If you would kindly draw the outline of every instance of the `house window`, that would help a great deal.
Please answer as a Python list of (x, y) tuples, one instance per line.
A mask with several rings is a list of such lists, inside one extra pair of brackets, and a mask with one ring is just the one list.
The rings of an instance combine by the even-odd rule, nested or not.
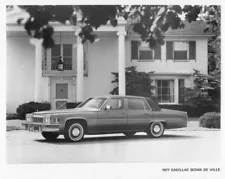
[(72, 70), (72, 44), (55, 44), (54, 47), (51, 48), (51, 70), (57, 70), (57, 66), (59, 59), (60, 55), (62, 55), (64, 64), (64, 70)]
[(156, 49), (150, 49), (148, 43), (137, 41), (131, 41), (131, 60), (149, 61), (160, 59), (161, 59), (161, 45), (158, 45)]
[(194, 41), (167, 41), (166, 44), (166, 55), (168, 60), (173, 59), (175, 61), (184, 61), (189, 60), (196, 59), (196, 42)]
[(64, 68), (64, 70), (72, 70), (72, 44), (63, 44), (63, 54), (62, 52), (63, 56)]
[(153, 60), (153, 55), (154, 51), (149, 48), (147, 43), (142, 43), (139, 47), (139, 60)]
[(184, 95), (185, 89), (184, 79), (179, 79), (179, 103), (184, 103), (184, 99), (185, 99)]
[(187, 60), (188, 58), (188, 43), (186, 42), (174, 42), (174, 60)]
[(158, 101), (158, 102), (165, 103), (174, 102), (174, 80), (156, 80), (156, 94)]

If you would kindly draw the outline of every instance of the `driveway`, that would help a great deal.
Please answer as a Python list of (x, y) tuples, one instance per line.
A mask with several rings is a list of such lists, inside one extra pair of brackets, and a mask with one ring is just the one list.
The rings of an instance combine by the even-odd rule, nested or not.
[(219, 162), (221, 157), (220, 152), (220, 143), (221, 139), (219, 130), (210, 130), (206, 131), (192, 130), (177, 130), (165, 131), (165, 135), (161, 138), (155, 139), (148, 138), (144, 133), (137, 133), (137, 135), (129, 139), (122, 134), (104, 135), (86, 136), (82, 142), (76, 143), (67, 143), (61, 135), (55, 142), (46, 142), (39, 133), (34, 133), (21, 130), (13, 131), (7, 132), (7, 159), (8, 163), (65, 163), (108, 162), (167, 162)]

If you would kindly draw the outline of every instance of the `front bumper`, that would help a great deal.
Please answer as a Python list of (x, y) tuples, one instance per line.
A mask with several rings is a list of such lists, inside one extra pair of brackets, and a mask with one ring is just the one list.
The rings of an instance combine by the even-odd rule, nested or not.
[(25, 127), (25, 130), (35, 132), (59, 132), (59, 124), (51, 124), (37, 123), (33, 123), (25, 122), (21, 124)]

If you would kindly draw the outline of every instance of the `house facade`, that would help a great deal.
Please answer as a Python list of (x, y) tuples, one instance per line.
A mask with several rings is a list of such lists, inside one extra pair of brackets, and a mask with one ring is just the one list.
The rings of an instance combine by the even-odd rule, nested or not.
[[(150, 72), (155, 71), (151, 78), (156, 88), (154, 92), (160, 103), (167, 104), (181, 104), (183, 99), (182, 95), (184, 87), (194, 87), (192, 74), (194, 69), (198, 70), (202, 73), (207, 74), (208, 68), (208, 49), (207, 45), (210, 34), (203, 34), (204, 24), (198, 22), (186, 23), (185, 29), (169, 30), (165, 35), (165, 44), (154, 50), (149, 49), (147, 45), (141, 41), (139, 34), (126, 34), (125, 29), (126, 21), (120, 20), (118, 27), (113, 27), (109, 25), (102, 26), (94, 32), (98, 35), (99, 41), (92, 44), (90, 43), (81, 44), (77, 38), (75, 33), (75, 27), (68, 25), (56, 24), (52, 24), (55, 30), (54, 39), (56, 44), (53, 48), (46, 50), (42, 48), (41, 41), (36, 39), (31, 39), (25, 32), (23, 27), (16, 24), (18, 17), (25, 16), (25, 12), (18, 12), (7, 15), (7, 22), (6, 26), (7, 34), (7, 58), (6, 62), (7, 66), (7, 113), (14, 113), (19, 105), (25, 102), (34, 101), (49, 101), (54, 109), (64, 108), (66, 102), (79, 102), (91, 96), (104, 95), (108, 95), (115, 86), (111, 82), (114, 78), (111, 72), (119, 72), (119, 94), (125, 94), (125, 67), (132, 66), (137, 66), (138, 71)], [(64, 67), (64, 71), (58, 71), (57, 66), (60, 54), (62, 56)]]

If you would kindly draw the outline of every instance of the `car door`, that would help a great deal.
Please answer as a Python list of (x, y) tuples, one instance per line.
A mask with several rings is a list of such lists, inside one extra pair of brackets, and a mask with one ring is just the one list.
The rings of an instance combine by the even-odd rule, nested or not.
[(113, 98), (109, 98), (98, 113), (98, 120), (97, 127), (98, 125), (98, 130), (102, 132), (116, 132), (125, 130), (125, 129), (127, 125), (127, 113), (124, 107), (124, 98), (115, 97)]
[(147, 106), (146, 101), (141, 98), (127, 98), (127, 109), (128, 127), (127, 125), (128, 130), (138, 130), (136, 131), (144, 130), (146, 129), (152, 117), (152, 114), (150, 108)]

